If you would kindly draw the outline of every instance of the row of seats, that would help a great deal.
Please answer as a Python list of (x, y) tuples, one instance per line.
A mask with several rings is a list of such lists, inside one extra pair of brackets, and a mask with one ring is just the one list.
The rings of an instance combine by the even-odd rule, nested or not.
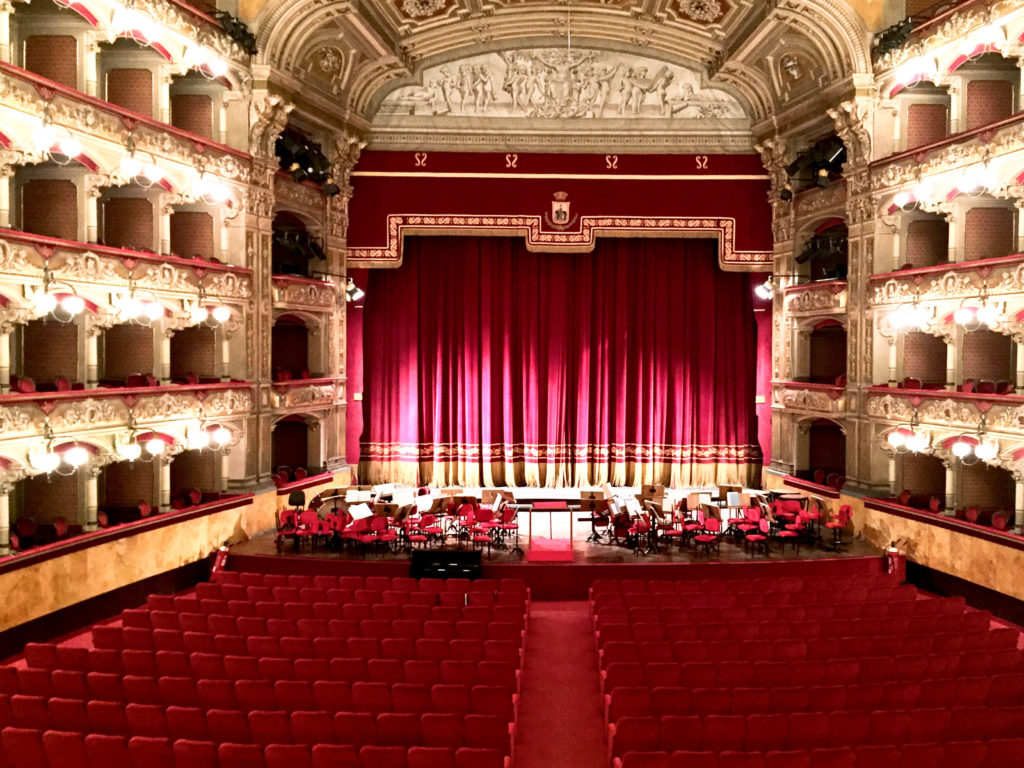
[(596, 632), (599, 647), (610, 641), (661, 642), (668, 641), (723, 641), (761, 638), (766, 639), (818, 640), (843, 637), (880, 638), (888, 639), (895, 635), (903, 637), (972, 632), (986, 632), (992, 627), (988, 617), (980, 613), (964, 613), (950, 616), (913, 617), (895, 621), (898, 627), (886, 625), (880, 627), (877, 621), (868, 619), (787, 622), (779, 621), (692, 624), (656, 622), (612, 623), (602, 624)]
[(643, 683), (647, 685), (682, 686), (694, 688), (807, 686), (820, 685), (825, 681), (831, 685), (851, 685), (859, 683), (898, 682), (910, 683), (1023, 672), (1020, 651), (1010, 650), (996, 653), (938, 654), (915, 656), (885, 656), (796, 662), (774, 661), (768, 662), (752, 661), (756, 656), (723, 663), (692, 661), (631, 661), (610, 663), (601, 673), (602, 690), (607, 694), (616, 687)]
[[(671, 607), (606, 607), (595, 611), (593, 623), (598, 630), (605, 624), (636, 623), (694, 624), (788, 622), (877, 621), (884, 620), (886, 628), (894, 632), (902, 631), (904, 623), (969, 616), (985, 627), (992, 619), (990, 612), (968, 608), (958, 599), (933, 599), (894, 604), (875, 602), (837, 606), (744, 606), (728, 608), (712, 612), (706, 607), (675, 608)], [(881, 610), (891, 605), (893, 609), (889, 611)]]
[(521, 643), (514, 640), (482, 640), (428, 638), (326, 637), (291, 637), (224, 635), (205, 632), (183, 632), (179, 630), (149, 630), (114, 627), (99, 627), (94, 630), (94, 643), (100, 649), (174, 650), (178, 651), (295, 658), (332, 658), (337, 657), (382, 658), (461, 659), (518, 661)]
[(385, 712), (444, 712), (500, 715), (511, 721), (515, 714), (517, 697), (506, 685), (469, 685), (458, 683), (438, 683), (433, 685), (360, 681), (353, 683), (336, 681), (200, 680), (169, 676), (157, 678), (128, 676), (121, 683), (99, 691), (103, 698), (58, 696), (50, 697), (26, 694), (0, 694), (0, 725), (19, 725), (25, 727), (39, 727), (25, 721), (48, 711), (47, 701), (80, 702), (84, 713), (84, 702), (114, 702), (120, 705), (202, 706), (215, 708), (304, 710), (319, 709), (378, 713)]
[(607, 593), (675, 593), (740, 592), (753, 593), (776, 592), (809, 592), (826, 590), (845, 591), (852, 587), (875, 589), (893, 589), (901, 585), (890, 575), (879, 572), (877, 562), (868, 560), (863, 562), (864, 573), (855, 574), (848, 571), (841, 574), (819, 575), (811, 577), (795, 576), (742, 576), (681, 580), (647, 579), (595, 579), (590, 586), (590, 596)]
[(907, 683), (899, 682), (844, 685), (821, 685), (807, 686), (692, 688), (681, 686), (649, 685), (627, 685), (615, 687), (605, 697), (605, 721), (612, 724), (625, 715), (757, 714), (848, 710), (857, 711), (963, 706), (1014, 706), (1021, 702), (1024, 695), (1024, 674), (991, 676)]
[[(523, 629), (523, 621), (428, 620), (398, 619), (391, 621), (383, 619), (314, 619), (270, 618), (246, 616), (238, 617), (210, 614), (219, 618), (212, 623), (205, 614), (183, 614), (155, 611), (147, 617), (152, 622), (148, 625), (132, 627), (147, 631), (160, 630), (208, 632), (212, 634), (276, 636), (333, 637), (420, 638), (495, 640), (520, 640)], [(234, 632), (225, 631), (234, 626)]]
[(167, 611), (155, 608), (131, 609), (122, 612), (121, 619), (124, 626), (153, 627), (165, 626), (173, 615), (181, 629), (190, 628), (186, 623), (208, 621), (210, 616), (251, 617), (270, 618), (341, 620), (359, 621), (371, 619), (390, 621), (406, 620), (415, 621), (458, 621), (462, 620), (483, 621), (511, 621), (525, 626), (526, 616), (525, 606), (519, 604), (487, 606), (469, 605), (443, 606), (396, 605), (384, 603), (369, 605), (358, 603), (315, 602), (311, 603), (287, 603), (201, 600), (198, 611), (179, 610)]
[(43, 669), (27, 667), (0, 667), (0, 693), (103, 698), (111, 696), (121, 701), (125, 682), (129, 677), (156, 678), (163, 676), (183, 677), (197, 680), (281, 680), (357, 682), (361, 681), (422, 684), (453, 683), (472, 685), (502, 685), (518, 692), (520, 671), (515, 663), (504, 661), (390, 659), (368, 659), (340, 657), (328, 659), (287, 659), (164, 651), (124, 650), (102, 671), (84, 671), (72, 669)]
[(653, 620), (706, 623), (715, 618), (730, 622), (745, 621), (795, 620), (868, 619), (885, 620), (909, 616), (955, 615), (968, 610), (960, 598), (935, 598), (910, 601), (891, 602), (875, 600), (859, 603), (847, 603), (796, 605), (749, 605), (715, 606), (710, 599), (707, 604), (684, 607), (664, 605), (654, 606), (638, 606), (629, 602), (595, 608), (595, 625), (605, 622), (619, 623), (632, 613), (649, 616), (652, 610), (658, 611), (659, 618)]
[(748, 606), (774, 606), (855, 605), (867, 602), (904, 603), (916, 600), (913, 592), (901, 588), (882, 592), (855, 589), (851, 592), (840, 592), (824, 591), (804, 593), (773, 592), (767, 593), (744, 593), (712, 592), (700, 594), (603, 593), (593, 596), (592, 603), (595, 610), (611, 607), (701, 607), (717, 609)]
[(995, 708), (985, 707), (941, 708), (863, 712), (846, 711), (775, 714), (683, 716), (624, 716), (608, 726), (609, 756), (621, 756), (630, 751), (674, 751), (678, 750), (755, 751), (870, 745), (896, 745), (967, 740), (984, 740), (1015, 737), (1024, 730), (1024, 706)]
[(956, 742), (945, 744), (916, 744), (899, 747), (866, 745), (853, 748), (822, 748), (810, 750), (751, 752), (676, 751), (672, 752), (627, 752), (623, 758), (615, 758), (612, 768), (983, 768), (1019, 768), (1024, 750), (1024, 739), (1016, 738), (1003, 740)]
[[(602, 667), (617, 661), (732, 661), (764, 658), (779, 661), (807, 661), (877, 656), (916, 655), (963, 652), (991, 652), (1014, 649), (1017, 659), (1023, 656), (1016, 648), (1019, 632), (1006, 628), (989, 632), (975, 632), (959, 634), (939, 634), (931, 636), (901, 636), (865, 638), (856, 636), (830, 638), (826, 641), (780, 640), (743, 640), (717, 644), (697, 641), (653, 642), (615, 641), (606, 643), (599, 653)], [(1016, 671), (1019, 662), (1014, 660), (1010, 671)], [(421, 639), (415, 643), (429, 642)]]
[(25, 705), (13, 723), (0, 723), (1, 728), (12, 727), (132, 736), (208, 739), (220, 742), (255, 743), (335, 743), (359, 746), (367, 744), (414, 746), (473, 746), (499, 749), (507, 753), (513, 728), (502, 716), (473, 713), (430, 712), (422, 713), (379, 713), (319, 710), (274, 710), (203, 709), (197, 707), (132, 704), (125, 706), (110, 702), (53, 699), (38, 712)]
[(300, 745), (215, 743), (203, 740), (93, 734), (85, 735), (71, 732), (8, 728), (0, 734), (0, 745), (10, 755), (12, 768), (153, 768), (299, 768), (509, 768), (509, 763), (498, 750), (467, 747), (458, 748), (417, 746), (411, 747), (367, 745), (360, 747), (332, 744)]
[(289, 575), (248, 572), (218, 571), (212, 575), (209, 586), (196, 586), (199, 594), (218, 585), (239, 584), (245, 586), (289, 587), (300, 588), (307, 587), (353, 589), (452, 592), (510, 592), (529, 593), (525, 580), (520, 578), (480, 579), (451, 578), (446, 579), (376, 576)]
[(401, 606), (407, 604), (428, 606), (443, 605), (451, 606), (468, 605), (524, 605), (528, 600), (528, 593), (513, 591), (498, 592), (492, 591), (446, 592), (355, 589), (334, 588), (330, 589), (277, 587), (224, 585), (219, 598), (191, 595), (168, 596), (154, 595), (147, 600), (147, 607), (166, 610), (199, 610), (193, 606), (204, 600), (293, 603), (312, 603), (316, 602), (355, 603), (367, 605), (385, 604)]

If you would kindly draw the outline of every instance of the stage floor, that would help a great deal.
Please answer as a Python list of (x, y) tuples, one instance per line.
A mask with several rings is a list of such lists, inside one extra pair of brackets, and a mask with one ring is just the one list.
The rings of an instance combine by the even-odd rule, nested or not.
[[(710, 560), (703, 555), (696, 556), (692, 548), (680, 549), (677, 545), (662, 546), (660, 552), (639, 556), (626, 547), (588, 542), (582, 537), (586, 535), (577, 530), (573, 545), (574, 562), (559, 563), (560, 568), (576, 564), (667, 564), (704, 563)], [(266, 533), (231, 547), (231, 553), (235, 555), (264, 556), (372, 563), (410, 563), (410, 555), (406, 552), (362, 555), (324, 550), (295, 552), (290, 542), (286, 543), (279, 554), (276, 549), (274, 533)], [(729, 562), (814, 560), (879, 555), (883, 552), (863, 540), (847, 538), (848, 544), (838, 553), (826, 550), (819, 546), (801, 546), (798, 555), (788, 546), (783, 554), (774, 548), (767, 559), (763, 554), (749, 555), (745, 553), (742, 544), (735, 544), (729, 539), (722, 540), (719, 557), (711, 556), (710, 561)], [(482, 550), (482, 563), (497, 565), (519, 565), (532, 568), (541, 564), (526, 563), (525, 555), (494, 548), (488, 553), (485, 546)], [(525, 552), (527, 548), (527, 537), (520, 536), (520, 545)], [(455, 550), (461, 548), (450, 542), (442, 549)], [(464, 543), (461, 549), (469, 549), (468, 545)]]

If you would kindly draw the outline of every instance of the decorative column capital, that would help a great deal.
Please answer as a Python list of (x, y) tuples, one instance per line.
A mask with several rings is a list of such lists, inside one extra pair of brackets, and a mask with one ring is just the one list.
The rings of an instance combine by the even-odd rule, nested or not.
[(274, 157), (276, 139), (284, 129), (294, 105), (279, 95), (263, 90), (253, 91), (250, 108), (249, 152), (253, 157), (269, 160)]

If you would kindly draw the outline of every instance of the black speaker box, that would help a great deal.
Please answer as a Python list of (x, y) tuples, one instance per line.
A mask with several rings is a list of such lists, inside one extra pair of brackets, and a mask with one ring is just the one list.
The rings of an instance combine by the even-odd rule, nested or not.
[(415, 578), (463, 578), (476, 579), (481, 577), (481, 551), (475, 551), (413, 550), (410, 571), (410, 577)]

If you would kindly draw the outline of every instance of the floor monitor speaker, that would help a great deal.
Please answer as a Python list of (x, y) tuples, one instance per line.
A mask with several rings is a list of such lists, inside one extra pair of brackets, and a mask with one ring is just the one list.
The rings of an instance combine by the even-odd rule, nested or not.
[(475, 579), (481, 576), (481, 551), (413, 550), (412, 557), (410, 576), (414, 578), (464, 578)]

